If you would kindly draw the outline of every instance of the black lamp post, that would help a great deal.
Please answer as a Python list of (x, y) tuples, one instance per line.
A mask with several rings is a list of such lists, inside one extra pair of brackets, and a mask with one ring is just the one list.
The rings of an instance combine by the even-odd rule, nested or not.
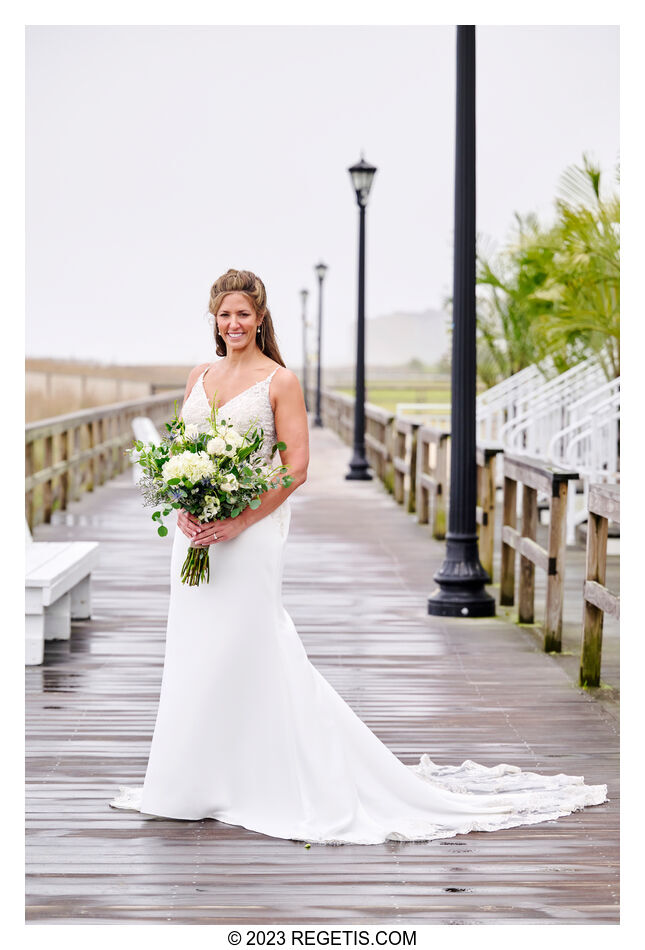
[(306, 309), (307, 300), (309, 292), (307, 289), (302, 289), (300, 292), (302, 303), (302, 318), (303, 340), (303, 360), (302, 381), (306, 412), (308, 412), (308, 389), (307, 366), (307, 332)]
[(316, 413), (314, 421), (314, 425), (320, 427), (323, 425), (321, 413), (321, 359), (322, 307), (323, 281), (328, 267), (324, 263), (320, 262), (314, 268), (318, 277), (319, 285), (318, 331), (318, 347), (317, 370), (316, 401)]
[(480, 563), (476, 527), (476, 319), (475, 296), (476, 186), (475, 117), (475, 26), (457, 26), (457, 69), (453, 318), (452, 364), (451, 459), (449, 517), (445, 560), (434, 578), (439, 587), (428, 599), (428, 614), (441, 616), (486, 617), (495, 616), (495, 600), (483, 587), (492, 580)]
[(354, 440), (353, 454), (350, 464), (350, 470), (345, 477), (350, 480), (369, 480), (373, 477), (368, 471), (368, 464), (365, 454), (365, 282), (365, 212), (369, 193), (377, 168), (367, 163), (361, 154), (360, 161), (348, 169), (356, 195), (359, 211), (359, 252), (358, 285), (357, 342), (355, 400)]

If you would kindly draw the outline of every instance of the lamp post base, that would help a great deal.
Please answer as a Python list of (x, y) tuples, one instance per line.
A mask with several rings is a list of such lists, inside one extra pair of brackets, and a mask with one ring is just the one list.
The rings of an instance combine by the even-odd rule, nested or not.
[(314, 419), (314, 425), (318, 427), (323, 427), (323, 422), (322, 418), (318, 415), (316, 415)]
[(373, 478), (372, 474), (368, 471), (369, 466), (366, 459), (356, 455), (355, 454), (350, 463), (350, 470), (345, 476), (346, 480), (372, 480)]
[(476, 536), (452, 536), (448, 533), (446, 556), (444, 562), (433, 578), (440, 588), (428, 598), (428, 614), (436, 616), (459, 617), (494, 617), (496, 610), (495, 598), (484, 589), (484, 585), (491, 582), (491, 578), (480, 563)]

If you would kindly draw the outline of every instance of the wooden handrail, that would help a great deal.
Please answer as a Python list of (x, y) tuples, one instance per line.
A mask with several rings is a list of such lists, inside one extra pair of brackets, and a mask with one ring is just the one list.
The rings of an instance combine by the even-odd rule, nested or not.
[(442, 429), (421, 425), (417, 431), (416, 511), (418, 523), (430, 523), (432, 536), (437, 539), (445, 538), (447, 512), (450, 434)]
[(159, 427), (172, 416), (175, 400), (181, 406), (184, 390), (174, 390), (154, 396), (102, 406), (31, 423), (25, 426), (25, 487), (26, 517), (30, 528), (42, 522), (49, 522), (54, 509), (64, 510), (70, 500), (77, 500), (84, 491), (88, 491), (123, 471), (128, 463), (123, 450), (134, 441), (131, 426), (132, 419), (140, 414), (150, 416)]
[(417, 443), (418, 431), (423, 421), (409, 418), (396, 417), (393, 421), (393, 442), (392, 461), (394, 480), (394, 497), (399, 504), (403, 504), (408, 513), (414, 513), (416, 509)]
[(605, 587), (608, 531), (608, 520), (620, 523), (620, 490), (618, 486), (607, 484), (594, 484), (589, 486), (585, 581), (583, 585), (583, 625), (579, 677), (579, 686), (600, 686), (603, 622), (605, 613), (620, 618), (620, 597)]
[[(561, 646), (566, 540), (566, 511), (568, 482), (579, 478), (578, 472), (564, 470), (537, 459), (504, 454), (504, 487), (500, 605), (513, 605), (515, 596), (515, 553), (520, 553), (520, 566), (518, 623), (534, 623), (535, 566), (545, 570), (547, 575), (546, 612), (544, 626), (544, 650), (550, 652), (561, 652)], [(536, 543), (538, 518), (537, 491), (547, 492), (550, 503), (550, 512), (547, 550)], [(516, 530), (518, 483), (522, 485), (522, 532)]]
[(479, 546), (480, 562), (493, 581), (494, 536), (496, 504), (496, 484), (495, 461), (497, 455), (503, 452), (503, 446), (482, 443), (477, 445), (476, 450), (477, 478), (477, 491), (478, 503), (476, 509), (476, 521), (479, 527)]

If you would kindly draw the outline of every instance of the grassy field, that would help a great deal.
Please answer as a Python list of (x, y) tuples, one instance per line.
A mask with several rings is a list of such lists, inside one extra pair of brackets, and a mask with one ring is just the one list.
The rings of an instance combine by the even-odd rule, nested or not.
[[(383, 408), (394, 411), (398, 403), (439, 403), (450, 404), (450, 390), (448, 386), (439, 388), (435, 387), (431, 388), (418, 387), (413, 389), (377, 387), (367, 386), (366, 391), (366, 401), (370, 402)], [(354, 388), (343, 388), (337, 387), (336, 390), (350, 396), (354, 396)]]

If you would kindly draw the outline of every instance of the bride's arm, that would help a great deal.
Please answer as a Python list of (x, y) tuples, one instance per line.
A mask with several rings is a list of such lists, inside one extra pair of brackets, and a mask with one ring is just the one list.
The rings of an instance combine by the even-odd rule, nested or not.
[(283, 464), (289, 467), (286, 473), (294, 479), (290, 485), (271, 489), (260, 496), (261, 504), (257, 509), (246, 508), (237, 518), (244, 529), (265, 517), (278, 507), (288, 496), (306, 480), (309, 461), (309, 437), (307, 415), (303, 392), (297, 375), (287, 368), (282, 368), (274, 375), (270, 388), (270, 393), (273, 403), (276, 434), (276, 441), (285, 443), (288, 448), (279, 454)]

